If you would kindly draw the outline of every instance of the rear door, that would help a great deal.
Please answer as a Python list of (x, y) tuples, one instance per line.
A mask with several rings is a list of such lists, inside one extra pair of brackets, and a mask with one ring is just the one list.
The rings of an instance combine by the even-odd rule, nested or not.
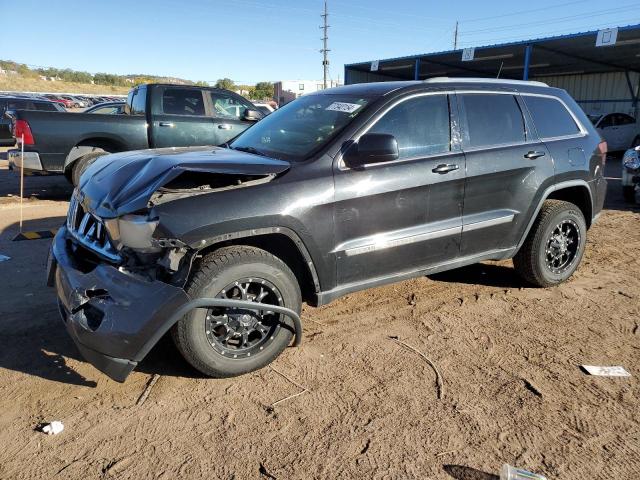
[(625, 150), (631, 147), (634, 139), (638, 133), (635, 119), (627, 114), (619, 113), (615, 115), (614, 123), (617, 129), (620, 143), (619, 147), (621, 150)]
[(597, 130), (606, 142), (610, 151), (615, 151), (620, 149), (622, 144), (618, 128), (615, 124), (615, 114), (607, 114), (597, 123)]
[(515, 92), (486, 92), (460, 91), (458, 97), (462, 117), (463, 143), (467, 166), (463, 214), (463, 226), (461, 252), (462, 257), (472, 257), (494, 252), (498, 257), (501, 251), (516, 245), (528, 219), (529, 212), (542, 183), (554, 174), (553, 162), (545, 146), (525, 122), (524, 106)]
[(451, 119), (456, 117), (455, 99), (445, 93), (432, 94), (420, 94), (400, 100), (362, 133), (382, 133), (394, 135), (398, 143), (400, 157), (396, 161), (366, 165), (362, 168), (350, 169), (341, 164), (335, 170), (335, 226), (338, 284), (342, 286), (366, 282), (421, 270), (429, 266), (453, 260), (459, 255), (464, 176), (464, 156), (461, 151), (457, 135), (452, 134)]
[(243, 120), (246, 110), (254, 108), (252, 104), (241, 97), (232, 93), (220, 90), (212, 90), (207, 92), (210, 98), (211, 108), (216, 145), (220, 145), (230, 140), (254, 123)]
[(179, 86), (156, 86), (153, 90), (151, 131), (150, 137), (153, 148), (211, 145), (215, 145), (217, 140), (216, 133), (211, 123), (211, 119), (207, 114), (206, 102), (202, 89)]

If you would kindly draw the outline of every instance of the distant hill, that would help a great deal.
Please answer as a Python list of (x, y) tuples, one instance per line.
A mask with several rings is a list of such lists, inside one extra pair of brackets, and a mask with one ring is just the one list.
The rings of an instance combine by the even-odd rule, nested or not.
[(209, 85), (205, 82), (195, 82), (179, 78), (144, 74), (119, 75), (104, 73), (90, 73), (68, 69), (48, 68), (34, 68), (9, 60), (0, 60), (0, 90), (39, 92), (52, 92), (110, 94), (126, 94), (131, 87), (143, 83), (170, 83), (184, 85)]

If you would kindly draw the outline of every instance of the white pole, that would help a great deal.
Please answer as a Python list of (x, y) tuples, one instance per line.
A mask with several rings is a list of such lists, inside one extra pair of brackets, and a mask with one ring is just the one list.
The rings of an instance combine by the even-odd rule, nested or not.
[(21, 163), (20, 186), (20, 223), (19, 227), (20, 233), (22, 233), (23, 223), (23, 197), (24, 175), (24, 132), (21, 137)]

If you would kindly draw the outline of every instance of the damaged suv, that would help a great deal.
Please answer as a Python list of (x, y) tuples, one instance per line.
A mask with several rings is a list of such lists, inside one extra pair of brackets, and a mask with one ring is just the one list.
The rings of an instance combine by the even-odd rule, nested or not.
[(57, 232), (51, 251), (47, 278), (56, 286), (61, 314), (69, 332), (85, 358), (116, 381), (123, 381), (162, 336), (170, 331), (180, 352), (197, 370), (214, 377), (234, 376), (260, 368), (274, 360), (301, 330), (299, 315), (302, 301), (317, 306), (354, 291), (488, 260), (512, 258), (517, 271), (533, 285), (548, 287), (566, 280), (576, 269), (584, 253), (587, 230), (601, 211), (607, 186), (603, 174), (606, 146), (582, 111), (566, 92), (538, 82), (476, 79), (433, 79), (423, 82), (393, 82), (345, 86), (303, 96), (265, 118), (222, 147), (169, 148), (122, 153), (99, 158), (85, 171), (71, 201), (66, 225)]

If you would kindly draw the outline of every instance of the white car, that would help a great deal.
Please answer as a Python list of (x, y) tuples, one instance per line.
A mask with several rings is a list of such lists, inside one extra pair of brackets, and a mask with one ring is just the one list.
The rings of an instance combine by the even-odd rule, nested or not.
[(634, 118), (629, 115), (622, 113), (611, 113), (604, 115), (589, 115), (589, 117), (600, 134), (607, 143), (609, 151), (617, 151), (629, 149), (640, 145), (640, 127)]
[(275, 110), (269, 103), (259, 102), (254, 102), (254, 106), (262, 113), (266, 116), (275, 111)]

